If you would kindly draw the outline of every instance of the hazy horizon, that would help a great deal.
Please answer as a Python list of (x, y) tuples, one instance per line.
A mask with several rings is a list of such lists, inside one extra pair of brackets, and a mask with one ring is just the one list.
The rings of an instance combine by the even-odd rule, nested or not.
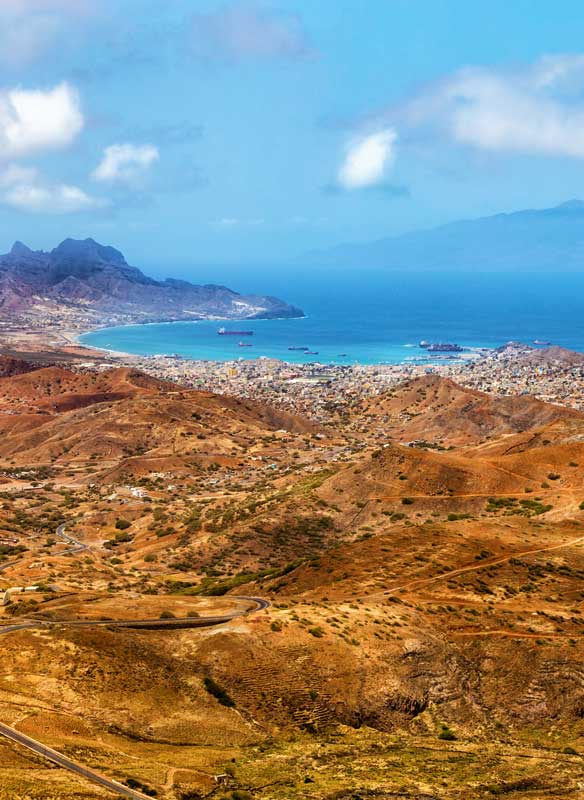
[(122, 249), (130, 262), (148, 268), (168, 257), (176, 265), (290, 262), (310, 250), (430, 228), (444, 223), (522, 209), (551, 207), (581, 194), (584, 147), (584, 62), (578, 6), (574, 0), (559, 0), (543, 26), (526, 1), (510, 4), (497, 0), (482, 8), (455, 0), (448, 3), (371, 0), (362, 14), (350, 0), (309, 3), (304, 0), (200, 0), (195, 6), (184, 0), (163, 4), (133, 0), (11, 0), (0, 7), (0, 59), (3, 69), (0, 140), (3, 144), (0, 168), (1, 235), (6, 243), (19, 239), (36, 249), (56, 245), (60, 239), (93, 237)]

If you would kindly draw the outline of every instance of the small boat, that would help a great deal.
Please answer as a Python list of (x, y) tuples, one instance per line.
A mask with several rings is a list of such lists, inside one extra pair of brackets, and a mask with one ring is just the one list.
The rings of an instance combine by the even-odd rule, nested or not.
[(305, 351), (305, 354), (308, 355), (317, 355), (320, 353), (317, 351)]
[(304, 346), (292, 346), (288, 347), (289, 352), (290, 351), (308, 351), (309, 349), (308, 347)]
[(249, 343), (239, 342), (238, 345), (240, 347), (253, 347), (253, 344)]
[(341, 353), (340, 355), (339, 353), (337, 357), (343, 357), (343, 358), (347, 357), (347, 353)]
[(230, 335), (249, 336), (253, 336), (253, 331), (235, 330), (228, 330), (222, 326), (217, 332), (218, 335)]

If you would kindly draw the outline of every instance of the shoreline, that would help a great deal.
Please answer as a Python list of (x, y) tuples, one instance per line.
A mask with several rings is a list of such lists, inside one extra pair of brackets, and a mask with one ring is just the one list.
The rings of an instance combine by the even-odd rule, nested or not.
[[(409, 355), (420, 347), (413, 343), (389, 346), (395, 348), (403, 348), (404, 356), (398, 360), (389, 360), (385, 358), (369, 362), (356, 359), (351, 361), (320, 360), (308, 361), (294, 361), (278, 356), (260, 355), (253, 358), (247, 358), (241, 354), (223, 358), (182, 355), (174, 353), (134, 353), (85, 342), (82, 337), (95, 333), (147, 326), (207, 323), (276, 321), (272, 319), (237, 320), (213, 317), (195, 320), (169, 320), (162, 322), (134, 322), (116, 325), (83, 324), (76, 326), (66, 324), (53, 330), (16, 326), (5, 331), (4, 349), (11, 357), (32, 358), (37, 354), (45, 361), (52, 356), (57, 362), (61, 356), (67, 361), (85, 359), (118, 365), (126, 364), (140, 368), (166, 369), (170, 364), (188, 366), (212, 366), (218, 369), (229, 365), (240, 370), (264, 369), (269, 364), (278, 365), (277, 369), (314, 370), (318, 371), (329, 370), (363, 373), (378, 370), (422, 374), (426, 371), (445, 373), (464, 371), (497, 356), (499, 349), (494, 345), (470, 345), (462, 352), (450, 358), (447, 353), (435, 353), (436, 358), (428, 360), (421, 355), (420, 360)], [(512, 340), (506, 343), (519, 350), (536, 352), (545, 348)], [(306, 315), (292, 319), (307, 319)], [(279, 318), (285, 321), (293, 318)]]
[[(275, 358), (225, 360), (134, 354), (84, 343), (79, 337), (99, 329), (89, 325), (64, 325), (59, 331), (15, 328), (5, 332), (13, 335), (4, 339), (4, 355), (50, 366), (58, 364), (99, 371), (122, 367), (139, 370), (158, 379), (170, 381), (186, 388), (244, 399), (257, 400), (316, 421), (324, 422), (330, 417), (330, 404), (337, 405), (339, 396), (350, 402), (390, 390), (400, 382), (432, 374), (453, 380), (461, 385), (487, 394), (506, 395), (530, 394), (546, 402), (584, 410), (584, 399), (578, 389), (578, 381), (584, 374), (584, 354), (558, 347), (538, 348), (512, 341), (505, 348), (469, 351), (470, 358), (429, 362), (405, 361), (367, 364), (359, 363), (341, 364), (317, 362), (297, 363)], [(412, 347), (403, 345), (404, 352), (412, 352)], [(537, 380), (534, 384), (534, 374), (537, 369)]]
[[(231, 358), (205, 358), (178, 354), (177, 360), (182, 361), (227, 364), (231, 363), (273, 361), (292, 367), (306, 367), (311, 364), (321, 367), (367, 368), (384, 367), (424, 367), (431, 368), (471, 363), (494, 351), (494, 348), (483, 346), (473, 346), (466, 349), (455, 357), (450, 359), (446, 354), (441, 356), (437, 353), (437, 359), (418, 361), (411, 358), (398, 361), (383, 360), (369, 363), (356, 360), (345, 363), (326, 361), (297, 362), (274, 356), (262, 355), (252, 358), (242, 356)], [(92, 328), (78, 332), (64, 331), (60, 334), (74, 346), (105, 354), (113, 358), (148, 359), (175, 359), (175, 355), (160, 353), (132, 353), (86, 343), (79, 338), (97, 332), (112, 331), (127, 328), (138, 328), (157, 325), (171, 325), (185, 323), (194, 324), (198, 322), (259, 322), (295, 319), (307, 319), (308, 315), (295, 318), (283, 318), (232, 320), (223, 319), (175, 320), (162, 322), (132, 323), (125, 325), (110, 325)], [(409, 351), (418, 346), (406, 343), (403, 348)]]

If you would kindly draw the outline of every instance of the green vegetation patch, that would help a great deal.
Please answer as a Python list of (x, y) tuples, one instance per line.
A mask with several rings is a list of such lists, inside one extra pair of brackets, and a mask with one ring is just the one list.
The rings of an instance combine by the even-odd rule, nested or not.
[(540, 498), (529, 499), (525, 498), (520, 500), (513, 497), (489, 497), (486, 506), (486, 511), (490, 513), (502, 513), (507, 516), (518, 515), (529, 517), (540, 515), (549, 511), (554, 507), (550, 504), (544, 504)]

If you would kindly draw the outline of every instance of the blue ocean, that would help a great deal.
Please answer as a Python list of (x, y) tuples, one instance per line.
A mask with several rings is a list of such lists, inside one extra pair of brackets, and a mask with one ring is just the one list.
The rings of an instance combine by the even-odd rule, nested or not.
[[(469, 348), (496, 347), (512, 339), (528, 343), (543, 341), (584, 352), (584, 274), (499, 273), (447, 274), (400, 272), (303, 273), (291, 271), (243, 270), (239, 273), (215, 275), (192, 274), (192, 281), (221, 282), (241, 292), (272, 294), (301, 307), (307, 315), (301, 319), (230, 322), (184, 322), (129, 326), (99, 330), (80, 337), (86, 345), (141, 355), (174, 354), (195, 359), (224, 360), (270, 357), (297, 363), (316, 361), (323, 363), (350, 364), (402, 363), (425, 355), (417, 346), (420, 340), (453, 342)], [(220, 336), (217, 331), (223, 326), (228, 330), (253, 331), (253, 336)], [(302, 347), (309, 350), (289, 350)]]

